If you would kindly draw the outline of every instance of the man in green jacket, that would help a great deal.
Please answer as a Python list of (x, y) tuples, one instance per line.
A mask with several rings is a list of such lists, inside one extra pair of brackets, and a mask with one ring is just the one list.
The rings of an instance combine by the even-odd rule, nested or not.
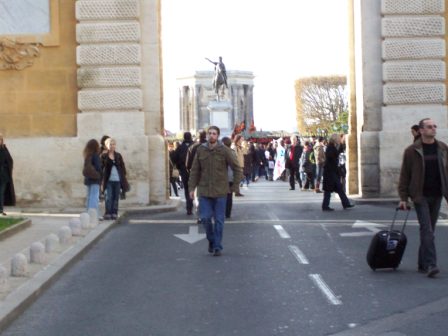
[[(237, 159), (231, 149), (225, 146), (218, 140), (220, 133), (219, 127), (214, 126), (210, 126), (208, 130), (208, 141), (200, 145), (197, 150), (190, 173), (189, 185), (190, 197), (194, 200), (194, 190), (198, 187), (199, 207), (200, 219), (205, 228), (208, 241), (208, 251), (215, 256), (220, 256), (223, 248), (221, 243), (222, 239), (227, 195), (229, 191), (228, 172), (228, 166), (233, 170), (233, 187), (235, 192), (242, 178), (242, 170), (238, 163)], [(214, 226), (211, 219), (214, 218)]]
[(416, 211), (420, 228), (420, 244), (418, 260), (418, 272), (425, 273), (429, 277), (433, 277), (439, 273), (437, 262), (434, 231), (439, 214), (441, 204), (442, 196), (447, 199), (448, 193), (447, 176), (448, 178), (448, 146), (444, 143), (435, 139), (437, 127), (432, 119), (426, 118), (420, 121), (419, 126), (421, 137), (405, 150), (403, 158), (398, 189), (400, 198), (399, 207), (404, 210), (407, 206), (408, 197), (413, 201)]

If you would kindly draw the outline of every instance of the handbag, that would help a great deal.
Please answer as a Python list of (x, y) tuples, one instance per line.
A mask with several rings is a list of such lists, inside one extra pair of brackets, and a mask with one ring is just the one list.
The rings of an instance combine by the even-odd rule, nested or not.
[(172, 178), (177, 179), (179, 178), (180, 174), (178, 169), (177, 168), (173, 168), (172, 174)]
[(173, 163), (169, 157), (169, 162), (170, 164), (173, 168), (171, 173), (171, 177), (174, 179), (178, 179), (180, 175), (179, 171)]

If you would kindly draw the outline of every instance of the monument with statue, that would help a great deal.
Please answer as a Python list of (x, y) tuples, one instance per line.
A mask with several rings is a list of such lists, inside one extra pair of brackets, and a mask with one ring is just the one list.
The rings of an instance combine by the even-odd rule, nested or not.
[(254, 77), (253, 73), (249, 71), (231, 70), (227, 72), (221, 56), (219, 61), (215, 62), (207, 58), (208, 61), (215, 65), (214, 71), (197, 71), (191, 76), (178, 78), (179, 93), (180, 123), (180, 127), (182, 130), (195, 132), (210, 125), (215, 125), (221, 128), (221, 135), (230, 135), (235, 125), (246, 124), (250, 124), (253, 120), (253, 99)]

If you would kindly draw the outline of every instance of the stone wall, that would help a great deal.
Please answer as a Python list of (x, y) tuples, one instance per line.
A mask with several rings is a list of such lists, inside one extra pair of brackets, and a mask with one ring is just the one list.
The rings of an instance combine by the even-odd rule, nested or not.
[[(32, 57), (30, 66), (26, 67), (22, 70), (10, 69), (0, 71), (0, 99), (1, 103), (0, 114), (0, 132), (8, 137), (61, 136), (76, 136), (77, 94), (76, 69), (76, 35), (75, 0), (60, 0), (58, 7), (51, 7), (59, 10), (56, 19), (57, 27), (50, 28), (58, 33), (57, 43), (35, 45), (39, 51), (38, 57)], [(0, 36), (0, 41), (5, 37), (12, 41), (21, 42), (27, 41), (42, 42), (40, 36)], [(15, 52), (13, 57), (19, 57), (19, 53)], [(20, 49), (20, 44), (15, 47)]]
[[(36, 132), (24, 127), (17, 121), (17, 128), (22, 131), (12, 138), (8, 127), (5, 132), (7, 143), (15, 162), (14, 173), (18, 205), (35, 207), (44, 206), (65, 208), (78, 207), (84, 205), (86, 192), (81, 172), (83, 162), (82, 151), (87, 141), (92, 138), (99, 139), (105, 134), (117, 139), (117, 149), (124, 157), (131, 187), (126, 202), (133, 204), (164, 203), (167, 199), (166, 152), (164, 139), (161, 135), (163, 131), (163, 119), (160, 50), (160, 0), (92, 0), (63, 1), (60, 11), (64, 29), (72, 32), (72, 41), (61, 31), (61, 45), (67, 39), (71, 44), (71, 59), (64, 59), (72, 70), (70, 87), (64, 87), (61, 82), (54, 80), (54, 87), (51, 91), (62, 92), (66, 100), (71, 97), (73, 105), (70, 110), (58, 105), (48, 119), (41, 121), (41, 130), (50, 129), (54, 123), (60, 128), (64, 125), (56, 116), (71, 111), (72, 127), (61, 134)], [(43, 54), (38, 60), (50, 74), (61, 62), (63, 47), (54, 49), (54, 58), (49, 58)], [(21, 84), (14, 80), (9, 82), (0, 79), (0, 84), (11, 90)], [(46, 81), (51, 81), (54, 77), (41, 72), (42, 89), (46, 89)], [(30, 97), (22, 97), (23, 101), (30, 105)], [(5, 125), (2, 116), (1, 128)], [(52, 96), (44, 95), (42, 100)], [(40, 69), (32, 67), (33, 71)]]
[(381, 177), (380, 182), (380, 191), (382, 195), (396, 195), (396, 188), (403, 149), (412, 142), (410, 127), (424, 117), (432, 117), (439, 126), (439, 138), (443, 139), (448, 127), (446, 100), (446, 66), (445, 61), (446, 53), (445, 0), (381, 0), (381, 24), (382, 50), (383, 105), (381, 109), (382, 131), (379, 138), (380, 166)]

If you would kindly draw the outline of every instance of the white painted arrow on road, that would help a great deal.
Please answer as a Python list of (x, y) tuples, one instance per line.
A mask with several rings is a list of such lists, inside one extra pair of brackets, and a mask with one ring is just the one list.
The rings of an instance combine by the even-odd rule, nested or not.
[(190, 226), (189, 229), (189, 233), (187, 234), (174, 234), (174, 236), (178, 238), (191, 244), (193, 244), (207, 237), (206, 236), (205, 234), (200, 234), (198, 231), (198, 226)]
[(353, 224), (352, 228), (364, 228), (370, 231), (368, 232), (360, 232), (340, 233), (341, 238), (342, 237), (353, 237), (370, 236), (384, 229), (385, 225), (381, 224), (358, 220)]

